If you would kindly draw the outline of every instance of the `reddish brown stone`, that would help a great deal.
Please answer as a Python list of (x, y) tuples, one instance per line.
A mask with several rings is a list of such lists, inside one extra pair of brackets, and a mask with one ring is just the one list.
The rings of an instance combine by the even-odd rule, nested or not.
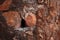
[(25, 16), (28, 16), (26, 17), (25, 18), (26, 24), (31, 27), (35, 26), (36, 24), (36, 15), (31, 13)]
[(13, 0), (5, 0), (0, 6), (0, 11), (7, 10), (8, 10), (10, 5), (11, 5), (12, 1)]
[(9, 12), (4, 12), (3, 15), (6, 20), (7, 24), (10, 26), (14, 26), (15, 28), (20, 27), (21, 23), (20, 25), (21, 19), (19, 13), (16, 11), (7, 11)]

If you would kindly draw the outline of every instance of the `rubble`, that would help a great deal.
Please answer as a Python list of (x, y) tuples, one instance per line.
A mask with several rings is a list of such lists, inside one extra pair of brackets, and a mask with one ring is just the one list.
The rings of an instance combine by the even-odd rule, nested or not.
[[(0, 3), (0, 40), (60, 40), (60, 11), (59, 13), (60, 9), (60, 2), (59, 4), (60, 0), (6, 0), (6, 5), (4, 1), (2, 5)], [(7, 2), (10, 1), (9, 3)], [(24, 21), (23, 23), (21, 22)], [(2, 0), (1, 1), (2, 3)]]

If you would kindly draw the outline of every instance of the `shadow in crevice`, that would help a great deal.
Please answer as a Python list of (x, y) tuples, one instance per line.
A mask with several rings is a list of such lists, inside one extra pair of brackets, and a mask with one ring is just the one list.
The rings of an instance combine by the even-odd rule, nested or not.
[(27, 27), (26, 23), (24, 19), (22, 19), (21, 24), (21, 28)]

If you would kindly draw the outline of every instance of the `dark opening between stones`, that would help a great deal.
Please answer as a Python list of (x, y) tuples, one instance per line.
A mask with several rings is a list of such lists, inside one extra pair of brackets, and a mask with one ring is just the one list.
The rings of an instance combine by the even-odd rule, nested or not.
[(27, 27), (26, 24), (25, 20), (23, 19), (22, 18), (21, 24), (21, 28)]
[(5, 1), (6, 0), (0, 0), (0, 5), (2, 5)]

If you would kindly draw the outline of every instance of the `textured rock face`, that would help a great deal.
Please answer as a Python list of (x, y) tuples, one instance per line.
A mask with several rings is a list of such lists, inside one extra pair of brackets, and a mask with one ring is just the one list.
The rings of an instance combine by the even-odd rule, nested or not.
[[(0, 0), (0, 40), (60, 40), (60, 0)], [(21, 25), (25, 25), (27, 27), (22, 28), (21, 29)], [(22, 23), (20, 22), (25, 21)], [(24, 20), (21, 20), (22, 19)]]

